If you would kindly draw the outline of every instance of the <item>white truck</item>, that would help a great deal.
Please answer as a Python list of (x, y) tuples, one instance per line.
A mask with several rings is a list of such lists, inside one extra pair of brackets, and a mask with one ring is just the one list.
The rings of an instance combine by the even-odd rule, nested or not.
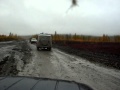
[(50, 51), (51, 51), (52, 45), (52, 36), (49, 34), (39, 34), (37, 39), (37, 43), (36, 44), (37, 50), (42, 49), (46, 49)]
[(37, 41), (37, 39), (35, 38), (31, 38), (30, 41), (31, 45), (32, 43), (36, 43)]

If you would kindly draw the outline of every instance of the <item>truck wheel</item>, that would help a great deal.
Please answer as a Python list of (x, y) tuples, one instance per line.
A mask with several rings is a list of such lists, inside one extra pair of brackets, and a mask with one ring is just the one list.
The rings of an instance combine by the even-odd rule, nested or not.
[(39, 47), (37, 47), (38, 52), (39, 51)]
[(51, 51), (51, 47), (47, 49), (49, 50), (50, 51)]

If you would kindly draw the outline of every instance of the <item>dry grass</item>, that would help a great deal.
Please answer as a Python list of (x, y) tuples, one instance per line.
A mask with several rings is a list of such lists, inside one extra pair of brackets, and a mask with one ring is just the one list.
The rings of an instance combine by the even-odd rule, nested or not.
[(15, 35), (8, 35), (10, 36), (4, 35), (0, 35), (0, 42), (3, 41), (7, 41), (16, 40), (20, 40), (21, 38), (19, 36)]
[(66, 41), (70, 41), (83, 42), (120, 42), (120, 36), (119, 35), (117, 36), (110, 36), (106, 35), (100, 36), (91, 36), (79, 35), (75, 35), (77, 34), (73, 35), (65, 34), (67, 35), (54, 34), (56, 35), (52, 35), (53, 42), (54, 41), (61, 41), (65, 42)]

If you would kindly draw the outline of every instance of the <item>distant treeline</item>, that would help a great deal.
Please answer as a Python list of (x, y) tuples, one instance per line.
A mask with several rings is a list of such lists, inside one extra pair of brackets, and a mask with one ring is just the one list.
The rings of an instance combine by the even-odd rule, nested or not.
[(20, 37), (15, 34), (11, 33), (8, 35), (0, 35), (0, 43), (2, 41), (6, 41), (17, 40), (22, 39)]
[[(67, 41), (81, 42), (120, 42), (120, 35), (117, 35), (111, 36), (103, 34), (102, 36), (95, 36), (83, 35), (79, 35), (75, 33), (76, 34), (57, 34), (57, 32), (54, 33), (56, 34), (52, 34), (52, 38), (53, 42), (58, 41), (66, 42)], [(33, 37), (37, 39), (37, 35), (38, 37), (37, 33), (35, 36), (34, 34), (31, 38)]]
[(65, 41), (63, 42), (67, 41), (71, 41), (82, 42), (120, 42), (120, 35), (110, 36), (104, 34), (103, 36), (90, 36), (82, 35), (78, 35), (75, 33), (74, 35), (70, 34), (57, 34), (56, 31), (54, 35), (52, 35), (52, 38), (54, 42), (57, 41)]

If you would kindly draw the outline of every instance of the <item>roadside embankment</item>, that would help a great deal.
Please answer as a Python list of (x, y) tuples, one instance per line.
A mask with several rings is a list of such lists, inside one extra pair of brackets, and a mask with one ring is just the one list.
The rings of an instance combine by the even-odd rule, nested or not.
[(0, 76), (6, 76), (10, 75), (8, 76), (12, 75), (10, 76), (14, 75), (18, 75), (16, 74), (23, 69), (25, 64), (29, 62), (29, 59), (31, 55), (30, 51), (32, 50), (30, 48), (26, 41), (22, 40), (23, 41), (18, 41), (4, 42), (0, 42)]
[(120, 52), (119, 54), (120, 48), (120, 43), (83, 43), (85, 42), (81, 43), (69, 43), (65, 45), (60, 43), (60, 42), (58, 43), (54, 43), (53, 46), (54, 47), (66, 52), (67, 53), (76, 55), (86, 59), (92, 62), (97, 63), (101, 65), (102, 65), (118, 69), (120, 69)]

